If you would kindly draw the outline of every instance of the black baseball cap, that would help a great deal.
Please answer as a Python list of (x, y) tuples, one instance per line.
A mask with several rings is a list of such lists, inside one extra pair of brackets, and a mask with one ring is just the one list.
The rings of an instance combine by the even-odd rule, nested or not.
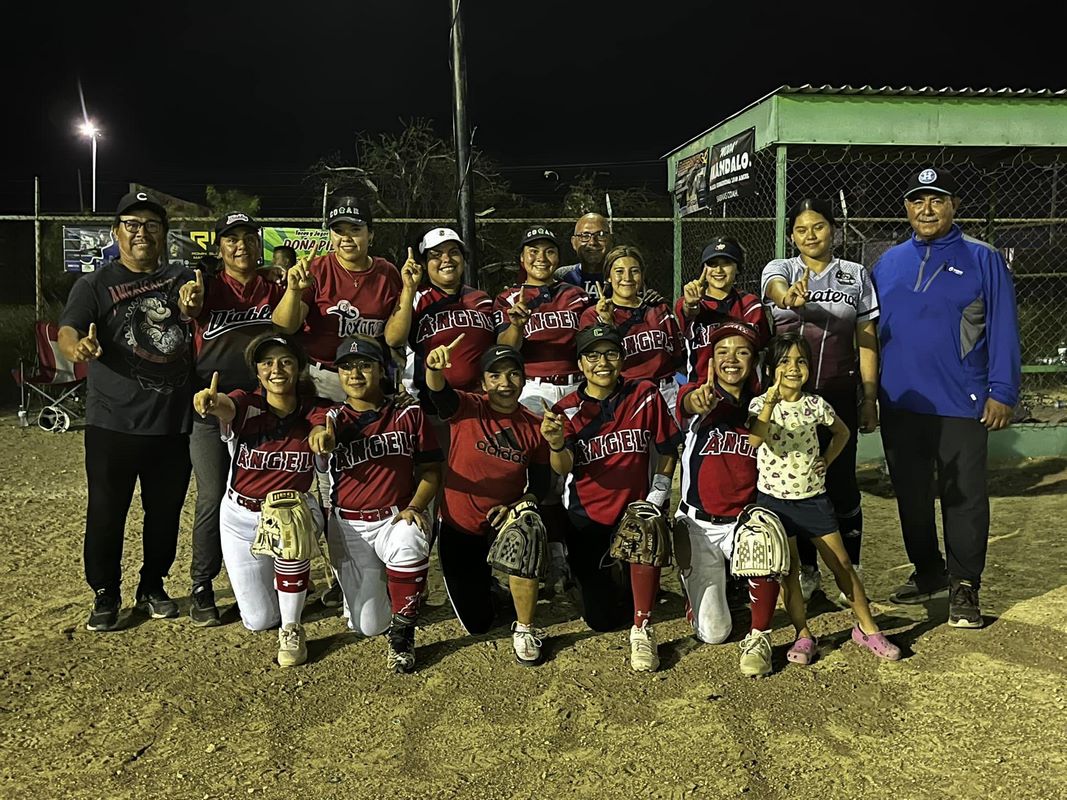
[(547, 240), (559, 248), (559, 242), (555, 234), (546, 225), (536, 225), (525, 230), (520, 245), (520, 249), (533, 242), (539, 240)]
[(483, 355), (481, 359), (481, 368), (482, 372), (490, 371), (491, 367), (498, 362), (502, 360), (514, 360), (523, 371), (525, 367), (524, 360), (520, 352), (512, 347), (504, 345), (494, 345), (487, 350)]
[(343, 340), (337, 349), (334, 364), (338, 365), (351, 358), (362, 357), (372, 360), (380, 364), (385, 364), (385, 355), (377, 341), (371, 339), (358, 337), (351, 337)]
[(599, 324), (592, 327), (579, 331), (576, 337), (577, 354), (581, 355), (600, 342), (608, 342), (617, 346), (621, 352), (622, 348), (622, 340), (618, 332), (613, 326)]
[(167, 211), (159, 200), (151, 194), (142, 190), (134, 192), (129, 192), (120, 199), (116, 212), (116, 217), (138, 208), (147, 208), (157, 213), (165, 224), (168, 220)]
[(221, 237), (231, 230), (238, 227), (243, 226), (251, 228), (257, 231), (260, 229), (260, 225), (249, 215), (243, 212), (232, 211), (220, 217), (215, 226), (215, 233), (216, 237)]
[(726, 237), (717, 237), (708, 244), (704, 249), (701, 258), (701, 265), (705, 264), (717, 257), (724, 257), (729, 259), (736, 263), (739, 268), (743, 265), (744, 259), (744, 253), (739, 244), (733, 239)]
[(354, 196), (343, 195), (332, 198), (328, 206), (325, 223), (327, 228), (331, 227), (335, 224), (345, 222), (360, 225), (370, 225), (373, 221), (372, 213), (368, 204)]
[(942, 168), (925, 167), (911, 176), (904, 194), (904, 200), (916, 193), (927, 192), (953, 196), (957, 196), (958, 187), (954, 178), (948, 171)]
[(259, 361), (264, 350), (269, 346), (278, 345), (286, 348), (297, 358), (299, 370), (303, 370), (307, 363), (307, 358), (302, 348), (292, 340), (280, 334), (262, 334), (251, 341), (245, 353), (247, 365), (252, 373), (256, 374), (256, 365)]

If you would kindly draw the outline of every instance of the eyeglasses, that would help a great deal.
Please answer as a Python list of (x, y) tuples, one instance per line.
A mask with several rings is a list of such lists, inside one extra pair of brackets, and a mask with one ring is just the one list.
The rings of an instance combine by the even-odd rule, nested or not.
[(928, 204), (933, 209), (941, 209), (950, 204), (950, 197), (943, 195), (932, 196), (928, 195), (927, 196), (915, 198), (908, 198), (906, 202), (913, 208), (919, 208)]
[(152, 220), (146, 221), (121, 219), (120, 221), (127, 232), (131, 234), (136, 234), (143, 228), (150, 234), (157, 234), (161, 232), (164, 227), (162, 222)]
[(364, 361), (347, 361), (342, 364), (336, 365), (339, 372), (348, 372), (357, 371), (363, 373), (371, 372), (376, 362)]
[(591, 351), (581, 354), (585, 358), (592, 364), (597, 364), (603, 359), (611, 363), (618, 363), (622, 358), (622, 352), (618, 350), (612, 350), (608, 351)]
[(583, 232), (574, 234), (575, 238), (579, 239), (582, 243), (588, 243), (594, 240), (599, 241), (597, 242), (603, 241), (611, 235), (605, 231), (597, 231), (595, 232)]

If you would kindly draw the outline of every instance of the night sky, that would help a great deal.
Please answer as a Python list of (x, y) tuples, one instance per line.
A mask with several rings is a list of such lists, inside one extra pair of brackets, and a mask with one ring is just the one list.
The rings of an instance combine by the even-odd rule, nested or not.
[[(77, 211), (79, 167), (88, 203), (89, 143), (74, 132), (81, 115), (76, 82), (81, 79), (90, 116), (105, 130), (98, 155), (98, 205), (107, 211), (132, 179), (199, 202), (206, 183), (259, 193), (264, 216), (313, 213), (314, 202), (300, 181), (311, 162), (335, 152), (353, 164), (355, 132), (398, 131), (404, 118), (430, 117), (443, 137), (452, 135), (447, 0), (395, 0), (386, 2), (96, 4), (9, 12), (2, 60), (6, 99), (0, 213), (32, 211), (32, 176), (41, 175), (43, 211)], [(610, 184), (664, 186), (664, 153), (782, 84), (1065, 88), (1061, 18), (1040, 20), (1016, 7), (992, 20), (969, 5), (962, 26), (950, 4), (902, 5), (841, 15), (828, 5), (701, 2), (522, 2), (518, 0), (467, 0), (464, 6), (470, 110), (477, 146), (496, 160), (518, 191), (545, 196), (544, 169), (555, 170), (565, 182), (596, 164)]]

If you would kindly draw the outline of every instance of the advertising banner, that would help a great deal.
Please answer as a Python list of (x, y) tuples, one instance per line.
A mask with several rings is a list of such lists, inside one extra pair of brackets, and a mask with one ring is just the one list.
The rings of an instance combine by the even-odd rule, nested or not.
[(702, 208), (706, 208), (707, 169), (710, 151), (706, 148), (700, 152), (680, 160), (676, 166), (675, 195), (679, 215), (684, 216), (695, 212)]
[(709, 205), (751, 196), (756, 188), (752, 176), (755, 163), (755, 127), (711, 147), (707, 179), (707, 189), (709, 197)]

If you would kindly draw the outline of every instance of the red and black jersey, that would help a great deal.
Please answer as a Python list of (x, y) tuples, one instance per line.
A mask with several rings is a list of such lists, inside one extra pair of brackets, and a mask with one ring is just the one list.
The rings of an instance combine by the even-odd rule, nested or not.
[(333, 417), (337, 445), (329, 460), (333, 484), (331, 503), (337, 508), (354, 511), (407, 506), (416, 491), (415, 464), (442, 461), (442, 453), (433, 430), (426, 421), (422, 410), (417, 404), (400, 408), (391, 399), (377, 411), (357, 411), (346, 403), (320, 412), (314, 419), (315, 425), (325, 424), (327, 412)]
[(524, 327), (521, 351), (525, 361), (526, 377), (568, 376), (578, 373), (575, 337), (581, 326), (581, 315), (592, 302), (585, 291), (569, 283), (558, 282), (550, 286), (517, 285), (510, 287), (496, 297), (493, 308), (497, 334), (508, 328), (510, 322), (507, 311), (515, 302), (523, 301), (532, 314)]
[(228, 394), (236, 407), (236, 414), (229, 427), (228, 443), (232, 458), (228, 486), (237, 493), (251, 499), (263, 500), (269, 492), (279, 490), (309, 491), (314, 480), (315, 457), (308, 445), (308, 437), (317, 413), (324, 413), (329, 405), (317, 398), (303, 398), (294, 412), (283, 418), (275, 415), (262, 391), (252, 392), (237, 390)]
[(451, 438), (441, 511), (441, 518), (453, 528), (473, 534), (486, 535), (493, 530), (486, 520), (487, 513), (497, 505), (513, 503), (528, 491), (539, 495), (538, 484), (546, 488), (549, 454), (547, 443), (540, 432), (541, 418), (520, 405), (514, 412), (507, 414), (493, 410), (486, 396), (457, 391), (449, 398), (447, 390), (431, 393), (436, 406), (447, 416)]
[(281, 286), (265, 280), (258, 274), (254, 275), (246, 285), (222, 271), (217, 275), (204, 277), (205, 287), (203, 308), (194, 325), (197, 389), (209, 385), (213, 372), (219, 371), (219, 390), (228, 392), (238, 388), (251, 389), (256, 385), (255, 377), (250, 374), (244, 357), (247, 346), (258, 335), (273, 330), (271, 316), (285, 289)]
[(344, 269), (333, 252), (313, 259), (308, 268), (316, 283), (303, 293), (303, 302), (309, 307), (300, 341), (311, 360), (332, 366), (341, 339), (359, 335), (375, 338), (384, 345), (384, 327), (400, 296), (402, 281), (398, 270), (392, 263), (382, 258), (373, 257), (371, 268), (364, 272), (355, 272)]
[(750, 446), (748, 439), (748, 405), (754, 394), (745, 389), (739, 402), (716, 386), (719, 402), (709, 414), (702, 416), (688, 415), (683, 406), (684, 397), (703, 384), (691, 383), (679, 389), (678, 410), (684, 433), (684, 444), (681, 457), (681, 502), (712, 516), (737, 517), (745, 505), (755, 501), (757, 472), (756, 449)]
[(458, 390), (479, 391), (481, 384), (480, 358), (497, 341), (492, 309), (493, 302), (485, 292), (468, 286), (462, 286), (457, 294), (451, 295), (432, 285), (419, 290), (415, 296), (409, 343), (414, 355), (414, 384), (421, 392), (425, 391), (425, 356), (436, 347), (449, 344), (462, 333), (464, 338), (452, 353), (452, 366), (444, 370), (444, 375), (450, 386)]
[[(614, 306), (613, 324), (622, 339), (625, 357), (622, 377), (629, 380), (647, 379), (656, 382), (673, 375), (681, 365), (683, 356), (679, 324), (666, 303), (653, 306), (643, 303), (636, 308)], [(581, 322), (582, 329), (596, 325), (600, 320), (594, 305), (584, 312)]]
[(758, 349), (763, 349), (771, 339), (771, 329), (767, 313), (757, 296), (734, 288), (721, 300), (705, 297), (695, 318), (686, 318), (684, 311), (684, 298), (679, 298), (676, 304), (675, 311), (681, 327), (681, 333), (686, 349), (688, 380), (700, 383), (706, 382), (711, 349), (707, 346), (710, 332), (724, 322), (741, 320), (755, 327), (759, 335)]
[(566, 480), (563, 502), (570, 513), (601, 525), (615, 526), (628, 503), (645, 499), (650, 487), (650, 479), (659, 461), (653, 458), (653, 452), (663, 456), (676, 456), (682, 436), (656, 385), (648, 381), (620, 381), (616, 390), (603, 401), (589, 397), (584, 381), (577, 391), (566, 396), (553, 407), (553, 411), (565, 416), (564, 432), (566, 445), (573, 453), (574, 465)]

